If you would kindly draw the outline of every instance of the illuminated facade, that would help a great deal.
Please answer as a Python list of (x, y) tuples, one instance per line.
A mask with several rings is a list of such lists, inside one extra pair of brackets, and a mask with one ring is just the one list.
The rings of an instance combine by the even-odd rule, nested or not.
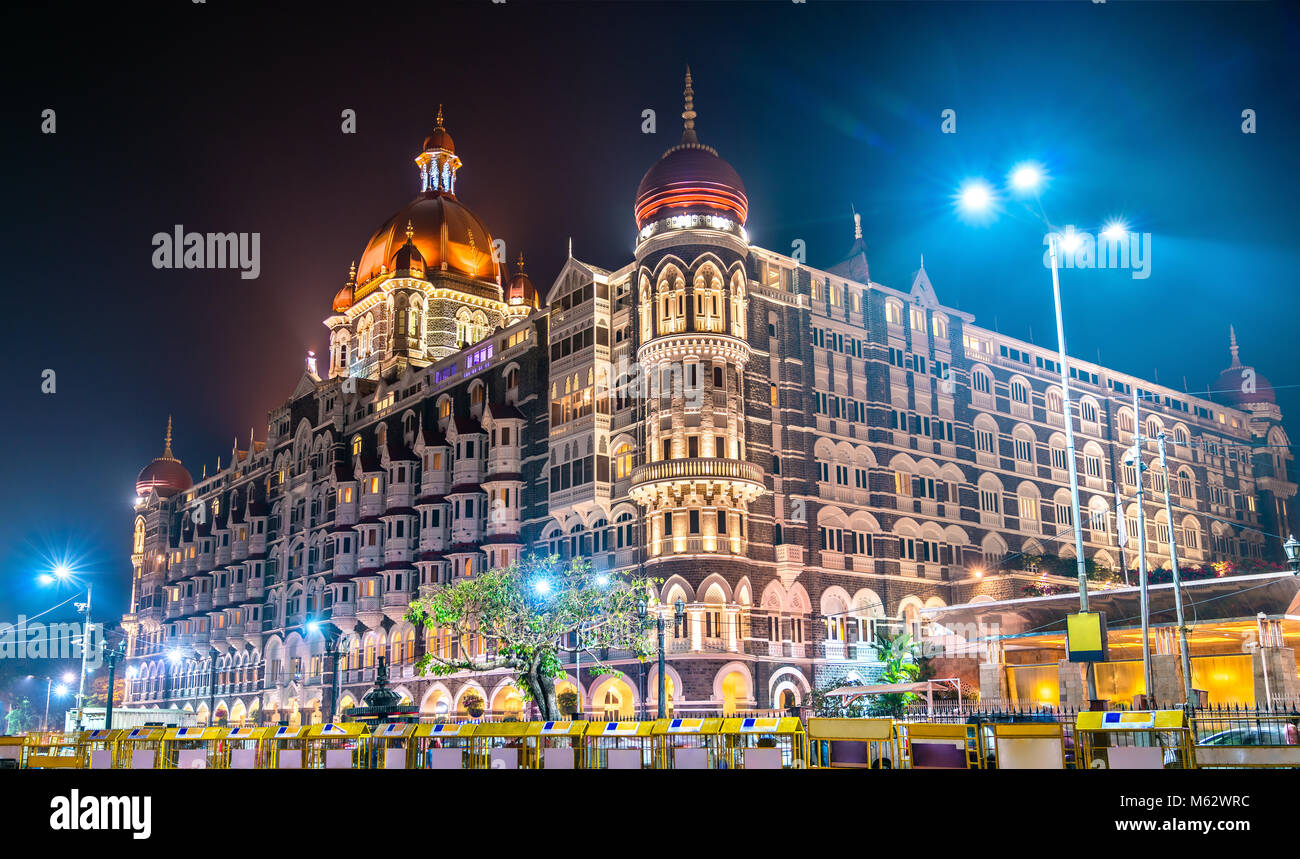
[[(483, 643), (419, 635), (402, 617), (411, 597), (535, 550), (590, 557), (596, 566), (659, 578), (663, 604), (685, 603), (685, 624), (669, 623), (669, 696), (675, 710), (739, 710), (799, 704), (817, 684), (875, 674), (874, 632), (920, 631), (922, 608), (1010, 597), (1043, 578), (1043, 556), (1073, 556), (1064, 439), (1054, 352), (978, 327), (970, 314), (941, 305), (923, 266), (904, 290), (872, 282), (860, 228), (845, 260), (824, 270), (752, 245), (745, 230), (749, 201), (738, 173), (698, 139), (689, 75), (682, 140), (649, 168), (633, 200), (637, 237), (633, 259), (612, 270), (568, 258), (541, 305), (523, 268), (507, 281), (487, 230), (454, 196), (459, 159), (440, 119), (417, 157), (421, 194), (374, 235), (331, 307), (328, 372), (309, 368), (288, 400), (269, 415), (267, 441), (234, 446), (228, 466), (192, 485), (168, 451), (141, 476), (134, 561), (129, 706), (184, 706), (233, 720), (321, 718), (335, 661), (307, 621), (327, 618), (340, 632), (338, 706), (358, 702), (386, 654), (398, 691), (428, 714), (458, 713), (472, 690), (495, 712), (517, 711), (522, 701), (504, 675), (418, 678), (412, 664), (427, 648), (482, 649)], [(1168, 432), (1180, 557), (1187, 563), (1264, 560), (1281, 551), (1264, 536), (1293, 528), (1291, 452), (1271, 390), (1238, 360), (1235, 341), (1219, 404), (1085, 362), (1072, 362), (1086, 555), (1099, 567), (1119, 566), (1114, 492), (1131, 500), (1136, 476), (1118, 460), (1132, 433), (1131, 390), (1140, 389), (1146, 435)], [(625, 676), (593, 675), (589, 658), (578, 680), (586, 710), (627, 716), (656, 694), (655, 668), (610, 656)], [(1167, 559), (1169, 532), (1160, 498), (1147, 494), (1150, 564)], [(1154, 468), (1147, 486), (1164, 489)]]

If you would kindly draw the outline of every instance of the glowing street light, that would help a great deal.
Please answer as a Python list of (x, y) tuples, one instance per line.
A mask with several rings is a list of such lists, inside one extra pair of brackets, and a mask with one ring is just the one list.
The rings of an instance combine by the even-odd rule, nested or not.
[(958, 192), (957, 199), (959, 207), (966, 213), (972, 215), (985, 214), (992, 208), (995, 198), (994, 192), (991, 186), (983, 179), (972, 179), (963, 184)]
[(537, 595), (543, 597), (549, 596), (552, 591), (552, 586), (549, 580), (544, 578), (539, 578), (533, 582), (532, 588)]
[(1113, 219), (1104, 226), (1101, 235), (1105, 238), (1110, 241), (1116, 242), (1124, 240), (1128, 235), (1128, 228), (1125, 222), (1119, 219)]
[(1011, 186), (1017, 191), (1024, 193), (1038, 192), (1044, 182), (1045, 176), (1043, 168), (1039, 164), (1032, 162), (1025, 162), (1015, 167), (1010, 175)]
[[(91, 607), (93, 591), (93, 585), (88, 583), (86, 587), (86, 603), (76, 603), (77, 608), (85, 612), (81, 635), (81, 665), (79, 685), (76, 699), (77, 713), (76, 729), (81, 730), (83, 722), (87, 665), (87, 655), (92, 624), (91, 615)], [(41, 584), (46, 585), (75, 579), (75, 571), (67, 561), (61, 561), (56, 564), (51, 572), (37, 577)]]

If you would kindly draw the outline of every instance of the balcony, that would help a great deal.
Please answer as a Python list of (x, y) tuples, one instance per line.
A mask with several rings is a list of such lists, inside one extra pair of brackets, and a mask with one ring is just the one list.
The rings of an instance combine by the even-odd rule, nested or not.
[(745, 554), (745, 542), (738, 537), (730, 539), (726, 534), (717, 537), (711, 536), (670, 537), (651, 542), (651, 557), (674, 555), (709, 554), (740, 555)]
[(738, 460), (715, 458), (686, 458), (653, 462), (641, 465), (634, 469), (631, 476), (631, 483), (634, 494), (638, 488), (661, 483), (712, 481), (747, 484), (754, 498), (764, 492), (763, 471), (752, 463)]

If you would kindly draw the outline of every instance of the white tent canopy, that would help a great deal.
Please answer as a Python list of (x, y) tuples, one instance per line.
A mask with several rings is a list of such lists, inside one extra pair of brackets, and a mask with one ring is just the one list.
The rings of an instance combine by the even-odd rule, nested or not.
[(926, 697), (928, 715), (933, 713), (933, 693), (935, 689), (954, 688), (957, 692), (957, 712), (961, 713), (961, 682), (959, 678), (943, 678), (903, 683), (883, 684), (841, 687), (828, 693), (828, 697), (843, 697), (846, 704), (857, 698), (868, 695), (914, 693), (924, 693)]

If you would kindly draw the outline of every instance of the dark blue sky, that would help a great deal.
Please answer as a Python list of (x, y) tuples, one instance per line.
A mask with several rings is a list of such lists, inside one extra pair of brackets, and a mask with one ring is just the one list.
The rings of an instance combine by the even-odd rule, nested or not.
[[(1010, 334), (1053, 345), (1049, 276), (1041, 264), (1042, 230), (1031, 221), (1007, 216), (980, 228), (954, 218), (949, 196), (970, 175), (999, 180), (1017, 160), (1040, 159), (1054, 176), (1044, 200), (1055, 221), (1093, 228), (1114, 215), (1153, 237), (1151, 277), (1135, 281), (1126, 272), (1068, 271), (1063, 282), (1071, 353), (1175, 386), (1203, 390), (1227, 362), (1227, 324), (1236, 323), (1244, 357), (1274, 382), (1286, 412), (1300, 410), (1294, 357), (1298, 101), (1296, 93), (1297, 19), (1290, 7), (1272, 3), (543, 3), (386, 4), (344, 14), (327, 7), (232, 9), (224, 3), (7, 10), (6, 32), (21, 35), (6, 58), (3, 150), (6, 368), (5, 504), (0, 522), (0, 618), (47, 608), (54, 600), (29, 585), (51, 553), (75, 552), (100, 583), (99, 614), (126, 609), (131, 495), (136, 472), (159, 452), (167, 414), (176, 416), (176, 452), (196, 477), (253, 427), (264, 438), (266, 412), (293, 389), (308, 347), (324, 352), (327, 305), (372, 231), (417, 192), (413, 158), (440, 102), (463, 162), (458, 194), (515, 253), (522, 249), (538, 286), (549, 285), (573, 236), (576, 256), (612, 268), (631, 258), (633, 195), (642, 173), (678, 137), (682, 67), (693, 66), (700, 136), (733, 164), (747, 183), (753, 241), (784, 252), (803, 238), (811, 265), (832, 265), (851, 242), (850, 204), (862, 214), (874, 280), (905, 288), (922, 253), (939, 298)], [(191, 230), (261, 232), (261, 278), (242, 281), (235, 271), (154, 271), (149, 238), (179, 222)], [(57, 110), (57, 135), (38, 133), (42, 109)], [(658, 111), (658, 135), (640, 134), (642, 109)], [(358, 134), (339, 133), (342, 109), (357, 110)], [(945, 108), (957, 110), (957, 135), (939, 134)], [(40, 393), (42, 369), (57, 370), (57, 394)], [(1258, 134), (1241, 134), (1241, 111), (1258, 112)]]

